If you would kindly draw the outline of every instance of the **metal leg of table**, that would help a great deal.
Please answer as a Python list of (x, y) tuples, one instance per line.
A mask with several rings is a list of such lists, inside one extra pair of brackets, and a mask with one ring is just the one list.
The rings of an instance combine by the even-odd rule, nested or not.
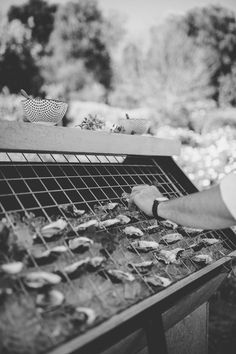
[(167, 349), (167, 345), (165, 333), (163, 323), (162, 316), (160, 315), (154, 318), (150, 319), (147, 324), (146, 329), (145, 327), (147, 341), (148, 353), (149, 354), (166, 354), (168, 353)]
[[(208, 302), (206, 302), (188, 315), (182, 320), (166, 331), (166, 339), (168, 351), (168, 354), (207, 354), (208, 350)], [(159, 350), (155, 352), (159, 354)]]

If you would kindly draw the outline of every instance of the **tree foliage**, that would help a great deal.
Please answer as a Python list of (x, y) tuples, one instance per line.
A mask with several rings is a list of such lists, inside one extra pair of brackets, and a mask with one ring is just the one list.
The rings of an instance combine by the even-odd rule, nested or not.
[[(95, 0), (79, 0), (81, 1), (67, 3), (59, 8), (56, 16), (54, 29), (50, 41), (50, 48), (52, 52), (52, 59), (56, 68), (57, 73), (60, 77), (60, 66), (64, 70), (69, 65), (71, 75), (69, 79), (71, 84), (75, 88), (79, 88), (80, 84), (79, 76), (81, 71), (72, 70), (75, 63), (75, 70), (81, 61), (89, 76), (93, 75), (94, 80), (98, 82), (108, 90), (112, 87), (112, 71), (111, 58), (107, 44), (107, 39), (106, 30), (111, 24), (105, 20)], [(77, 81), (76, 86), (74, 81)]]
[(8, 12), (8, 17), (9, 21), (17, 19), (23, 23), (27, 27), (31, 28), (32, 32), (32, 39), (36, 42), (40, 44), (44, 47), (47, 44), (54, 25), (54, 16), (57, 9), (57, 5), (52, 5), (48, 4), (45, 0), (30, 0), (23, 5), (19, 6), (11, 6)]
[(6, 19), (1, 18), (0, 23), (0, 90), (7, 86), (11, 93), (18, 93), (22, 87), (23, 88), (32, 94), (38, 94), (42, 83), (42, 78), (40, 74), (40, 70), (36, 63), (31, 51), (31, 32), (24, 27), (17, 19), (9, 23)]

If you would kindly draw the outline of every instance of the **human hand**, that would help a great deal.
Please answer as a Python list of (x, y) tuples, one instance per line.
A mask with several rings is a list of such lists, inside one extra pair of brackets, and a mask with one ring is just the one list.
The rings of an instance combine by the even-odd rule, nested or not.
[(153, 203), (156, 198), (164, 198), (163, 196), (155, 186), (143, 185), (138, 185), (134, 187), (133, 186), (130, 196), (129, 201), (129, 205), (130, 207), (133, 203), (134, 204), (142, 211), (148, 216), (153, 216), (152, 209)]

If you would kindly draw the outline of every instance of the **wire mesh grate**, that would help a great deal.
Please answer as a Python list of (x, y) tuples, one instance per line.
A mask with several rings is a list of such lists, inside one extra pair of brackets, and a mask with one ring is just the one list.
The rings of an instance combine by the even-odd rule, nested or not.
[[(118, 203), (122, 206), (128, 207), (122, 196), (125, 193), (130, 193), (132, 187), (138, 184), (155, 184), (163, 195), (170, 199), (187, 194), (188, 190), (175, 170), (170, 169), (165, 162), (153, 157), (138, 157), (87, 155), (0, 153), (0, 220), (6, 218), (11, 227), (18, 233), (14, 215), (20, 215), (21, 219), (25, 217), (29, 222), (43, 218), (47, 223), (59, 217), (63, 218), (70, 227), (71, 237), (79, 236), (75, 222), (64, 212), (63, 205), (73, 205), (78, 209), (93, 214), (96, 218), (96, 207), (101, 207), (107, 203)], [(158, 274), (169, 279), (173, 283), (199, 270), (199, 268), (188, 255), (180, 260), (178, 264), (163, 264), (157, 261), (155, 252), (142, 253), (134, 246), (132, 240), (123, 233), (124, 226), (116, 226), (111, 228), (96, 231), (96, 238), (110, 237), (115, 246), (112, 250), (107, 246), (102, 249), (106, 259), (106, 267), (130, 272), (129, 264), (147, 261), (152, 261), (155, 266), (144, 274), (134, 266), (134, 272), (138, 280), (134, 285), (126, 284), (113, 284), (105, 271), (98, 269), (89, 274), (85, 273), (71, 279), (64, 270), (67, 265), (81, 260), (85, 257), (95, 257), (100, 255), (101, 248), (97, 242), (83, 254), (72, 252), (68, 247), (67, 239), (63, 236), (59, 239), (48, 242), (42, 236), (39, 228), (35, 227), (36, 236), (41, 241), (34, 246), (39, 251), (48, 250), (55, 246), (64, 245), (68, 251), (50, 264), (39, 265), (30, 252), (31, 267), (40, 270), (55, 272), (61, 271), (64, 280), (57, 288), (66, 294), (67, 302), (72, 305), (91, 306), (99, 314), (97, 324), (134, 303), (152, 295), (164, 289), (155, 289), (147, 282), (147, 276), (154, 276)], [(235, 242), (228, 236), (227, 231), (221, 230), (214, 231), (206, 230), (193, 235), (182, 229), (183, 239), (179, 242), (178, 246), (188, 250), (193, 243), (205, 238), (215, 238), (221, 240), (220, 244), (210, 246), (207, 252), (212, 255), (215, 261), (228, 254), (236, 248)], [(160, 223), (141, 215), (140, 219), (132, 220), (132, 225), (140, 228), (144, 233), (144, 238), (150, 241), (159, 242), (162, 236), (171, 232)], [(49, 348), (59, 342), (67, 339), (68, 335), (63, 334), (58, 342), (49, 338), (45, 345)], [(28, 297), (32, 297), (22, 281), (20, 286)], [(163, 248), (172, 250), (177, 246), (164, 243)], [(148, 231), (154, 226), (154, 232)], [(44, 319), (39, 319), (43, 323), (45, 327)], [(75, 330), (74, 335), (79, 334)], [(89, 233), (84, 235), (90, 237)]]

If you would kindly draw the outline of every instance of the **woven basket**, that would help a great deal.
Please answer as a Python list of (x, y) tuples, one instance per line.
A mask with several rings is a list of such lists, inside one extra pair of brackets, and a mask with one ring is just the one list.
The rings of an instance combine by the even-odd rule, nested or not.
[(147, 133), (148, 129), (150, 125), (149, 121), (146, 119), (140, 119), (130, 118), (128, 119), (124, 118), (120, 118), (117, 123), (121, 128), (121, 133), (130, 134), (143, 134)]
[(57, 124), (61, 121), (65, 114), (68, 108), (68, 104), (62, 101), (50, 99), (39, 99), (27, 98), (29, 99), (21, 100), (25, 116), (28, 121), (35, 123), (45, 123), (51, 125)]

